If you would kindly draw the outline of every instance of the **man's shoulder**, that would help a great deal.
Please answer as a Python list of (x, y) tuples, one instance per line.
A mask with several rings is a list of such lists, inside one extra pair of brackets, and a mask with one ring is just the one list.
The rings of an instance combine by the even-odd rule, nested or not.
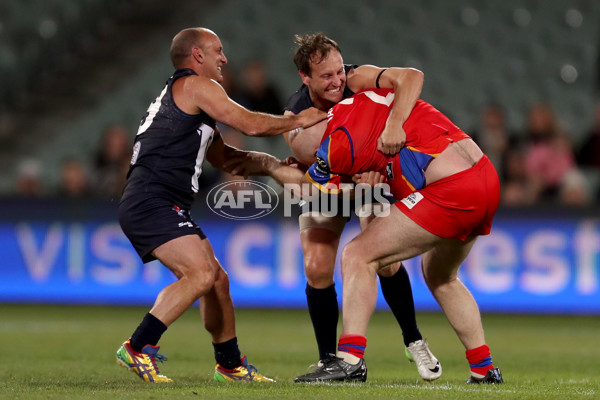
[(309, 91), (307, 86), (303, 84), (295, 93), (290, 96), (288, 100), (284, 109), (286, 111), (290, 111), (297, 114), (304, 110), (313, 106), (314, 105), (310, 97)]
[(354, 64), (344, 64), (345, 73), (347, 74), (352, 70), (358, 68), (358, 65)]

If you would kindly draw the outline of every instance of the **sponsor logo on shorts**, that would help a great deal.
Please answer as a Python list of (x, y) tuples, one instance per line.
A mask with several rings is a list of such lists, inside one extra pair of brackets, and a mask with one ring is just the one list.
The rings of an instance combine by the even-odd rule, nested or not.
[(414, 192), (409, 195), (401, 200), (401, 202), (407, 206), (407, 208), (411, 209), (417, 204), (424, 198), (422, 194), (418, 192)]
[(178, 227), (188, 226), (188, 227), (192, 228), (194, 227), (192, 223), (190, 222), (182, 222), (178, 224)]
[(176, 205), (172, 207), (172, 210), (176, 212), (180, 217), (185, 217), (185, 211)]
[(256, 219), (267, 215), (274, 211), (279, 202), (278, 196), (274, 189), (268, 185), (261, 182), (249, 180), (236, 180), (234, 181), (222, 183), (213, 188), (208, 194), (206, 200), (208, 206), (214, 213), (227, 219), (242, 220), (247, 220)]

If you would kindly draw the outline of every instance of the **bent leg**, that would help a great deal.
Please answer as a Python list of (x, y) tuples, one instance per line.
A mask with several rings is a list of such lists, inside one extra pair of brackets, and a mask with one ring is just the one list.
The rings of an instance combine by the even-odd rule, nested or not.
[(207, 239), (202, 239), (196, 235), (187, 235), (172, 240), (160, 246), (154, 250), (153, 254), (158, 259), (175, 274), (178, 280), (164, 288), (159, 294), (150, 312), (167, 326), (171, 324), (197, 300), (209, 292), (213, 287), (217, 278), (218, 270), (218, 264), (215, 260), (211, 245)]
[(458, 269), (467, 256), (477, 237), (471, 237), (465, 242), (457, 240), (445, 240), (422, 256), (422, 268), (427, 285), (435, 298), (442, 308), (448, 320), (467, 350), (481, 346), (485, 344), (484, 334), (479, 309), (471, 293), (458, 278)]
[(367, 328), (370, 317), (375, 308), (377, 296), (377, 271), (393, 263), (408, 259), (423, 253), (431, 248), (441, 239), (422, 228), (395, 207), (391, 207), (389, 216), (374, 219), (365, 230), (345, 247), (342, 254), (343, 296), (343, 303), (344, 311), (343, 316), (344, 334), (366, 335)]
[(474, 298), (457, 276), (459, 267), (468, 254), (475, 241), (476, 237), (470, 237), (464, 242), (456, 240), (447, 240), (423, 255), (423, 262), (422, 266), (425, 279), (432, 293), (444, 311), (446, 316), (466, 350), (465, 354), (470, 367), (471, 376), (466, 383), (502, 383), (503, 379), (499, 369), (494, 367), (489, 347), (486, 343), (479, 310)]
[[(406, 270), (400, 261), (399, 261), (377, 271), (383, 296), (397, 321), (402, 331), (404, 344), (407, 346), (411, 343), (422, 339), (422, 336), (418, 328), (410, 279)], [(372, 213), (369, 217), (360, 217), (360, 225), (362, 230), (365, 230), (369, 223), (376, 217)]]
[(213, 287), (200, 301), (200, 310), (205, 328), (211, 335), (213, 343), (221, 343), (236, 337), (234, 308), (230, 292), (228, 275), (219, 263), (218, 268), (217, 278)]

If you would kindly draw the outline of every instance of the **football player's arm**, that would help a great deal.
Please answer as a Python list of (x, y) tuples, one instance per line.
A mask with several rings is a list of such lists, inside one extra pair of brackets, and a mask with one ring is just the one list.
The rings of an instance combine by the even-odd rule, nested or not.
[(370, 65), (363, 65), (353, 70), (348, 77), (348, 85), (354, 92), (375, 87), (393, 89), (395, 93), (394, 102), (385, 127), (378, 140), (378, 150), (387, 155), (397, 154), (406, 142), (406, 134), (403, 128), (403, 124), (408, 118), (421, 94), (425, 74), (415, 68), (381, 68)]
[(206, 159), (209, 163), (215, 167), (229, 172), (224, 165), (226, 161), (232, 158), (238, 158), (243, 157), (248, 152), (236, 148), (229, 145), (224, 142), (217, 128), (215, 137), (210, 145), (207, 150), (206, 155)]
[(198, 76), (193, 76), (185, 80), (183, 93), (189, 93), (186, 99), (191, 102), (199, 109), (207, 113), (210, 117), (244, 133), (249, 136), (271, 136), (283, 133), (298, 128), (307, 128), (326, 118), (326, 113), (315, 108), (309, 108), (296, 115), (289, 115), (283, 116), (251, 111), (232, 100), (221, 86), (216, 81)]
[(274, 179), (277, 183), (286, 189), (291, 191), (293, 195), (299, 197), (308, 196), (319, 191), (310, 183), (302, 169), (297, 165), (291, 164), (286, 160), (280, 160), (266, 153), (250, 151), (248, 152), (239, 152), (224, 162), (223, 166), (226, 171), (233, 175), (244, 176), (269, 176)]

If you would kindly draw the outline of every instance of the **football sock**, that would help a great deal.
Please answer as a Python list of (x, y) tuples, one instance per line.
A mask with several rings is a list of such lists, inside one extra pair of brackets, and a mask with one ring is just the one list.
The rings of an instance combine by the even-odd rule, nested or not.
[(162, 335), (166, 331), (167, 327), (164, 323), (150, 313), (147, 313), (140, 324), (136, 329), (132, 335), (130, 344), (132, 349), (137, 352), (141, 352), (143, 347), (149, 344), (153, 346), (156, 346)]
[(477, 378), (483, 378), (486, 374), (489, 369), (493, 369), (492, 359), (490, 351), (488, 345), (483, 345), (474, 349), (466, 350), (466, 357), (469, 363), (472, 375)]
[(336, 349), (337, 328), (339, 316), (339, 311), (337, 299), (337, 294), (335, 288), (335, 284), (323, 289), (317, 289), (307, 284), (306, 289), (306, 293), (308, 309), (314, 330), (318, 348), (320, 361), (327, 358), (328, 354), (336, 354)]
[(418, 328), (416, 320), (414, 303), (410, 281), (408, 274), (404, 266), (401, 265), (397, 273), (390, 277), (379, 277), (383, 296), (398, 322), (402, 331), (404, 344), (407, 346), (414, 341), (421, 340), (422, 336)]
[(221, 343), (213, 343), (215, 359), (217, 363), (226, 369), (233, 369), (241, 365), (241, 353), (239, 349), (237, 341), (237, 337)]
[(347, 334), (342, 334), (339, 339), (337, 356), (343, 359), (347, 362), (351, 364), (355, 364), (359, 362), (361, 358), (363, 358), (366, 346), (367, 341), (366, 337), (361, 335)]

